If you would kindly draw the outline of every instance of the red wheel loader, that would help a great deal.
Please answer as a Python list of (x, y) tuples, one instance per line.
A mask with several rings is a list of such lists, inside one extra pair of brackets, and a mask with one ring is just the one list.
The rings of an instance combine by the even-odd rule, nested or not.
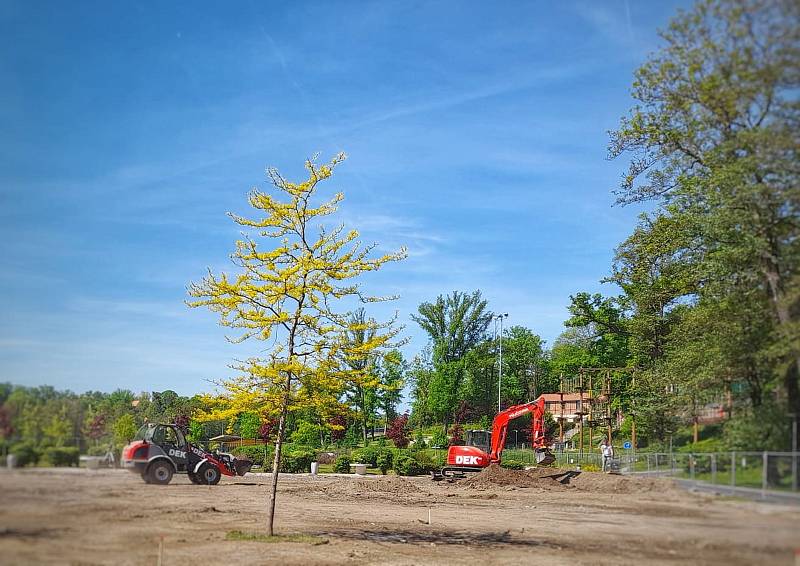
[(122, 454), (122, 466), (140, 475), (146, 483), (165, 485), (169, 483), (175, 473), (186, 473), (193, 484), (214, 485), (220, 482), (221, 476), (243, 476), (251, 469), (252, 461), (245, 459), (240, 459), (226, 453), (208, 451), (188, 442), (180, 429), (175, 425), (150, 423), (141, 427), (133, 441), (124, 448)]

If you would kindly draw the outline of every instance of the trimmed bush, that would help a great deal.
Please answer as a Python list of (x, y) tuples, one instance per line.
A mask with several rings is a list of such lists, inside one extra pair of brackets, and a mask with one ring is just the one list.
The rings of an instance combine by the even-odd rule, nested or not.
[(31, 465), (35, 465), (38, 463), (40, 455), (34, 445), (28, 442), (21, 442), (11, 446), (8, 453), (16, 455), (17, 461), (17, 465), (23, 467)]
[(384, 476), (392, 467), (393, 463), (393, 454), (390, 450), (386, 450), (379, 454), (376, 463), (376, 467), (378, 467)]
[(427, 473), (441, 469), (444, 465), (445, 456), (427, 451), (416, 451), (413, 455), (421, 471), (420, 473)]
[(312, 462), (316, 461), (316, 451), (306, 448), (300, 448), (282, 453), (280, 471), (286, 473), (306, 473), (310, 471), (310, 467)]
[(397, 474), (403, 476), (421, 475), (424, 471), (415, 458), (406, 453), (400, 455), (395, 461), (394, 468)]
[(79, 466), (79, 452), (78, 448), (70, 447), (49, 447), (44, 452), (43, 459), (45, 463), (55, 467), (64, 467)]
[[(249, 446), (240, 446), (233, 451), (234, 456), (251, 460), (255, 466), (264, 467), (265, 459), (265, 447), (262, 445), (253, 445)], [(267, 459), (267, 467), (271, 468), (273, 451), (272, 447), (266, 447)]]
[(508, 469), (515, 470), (524, 470), (524, 463), (516, 460), (501, 460), (501, 467)]
[(367, 447), (354, 450), (351, 454), (351, 458), (352, 462), (368, 464), (366, 465), (373, 468), (377, 467), (377, 460), (382, 451), (379, 446), (367, 446)]
[(337, 458), (334, 463), (334, 471), (338, 473), (350, 473), (350, 468), (351, 460), (347, 455), (342, 455)]
[(441, 430), (437, 430), (433, 435), (430, 442), (430, 446), (433, 448), (443, 448), (449, 446), (449, 439)]

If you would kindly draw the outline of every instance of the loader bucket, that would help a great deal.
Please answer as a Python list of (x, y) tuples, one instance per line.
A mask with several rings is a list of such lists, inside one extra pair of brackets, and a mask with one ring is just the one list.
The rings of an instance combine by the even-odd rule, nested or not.
[(233, 464), (234, 469), (237, 475), (242, 476), (249, 472), (252, 466), (253, 462), (248, 459), (236, 459)]
[(535, 454), (537, 465), (544, 466), (550, 465), (555, 461), (555, 457), (549, 450), (545, 448), (546, 449), (536, 449)]

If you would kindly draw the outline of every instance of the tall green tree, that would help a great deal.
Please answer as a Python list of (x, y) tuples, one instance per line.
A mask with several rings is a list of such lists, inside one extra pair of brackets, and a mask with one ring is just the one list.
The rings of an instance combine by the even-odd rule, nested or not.
[(389, 422), (398, 416), (397, 407), (402, 399), (402, 391), (405, 384), (407, 365), (400, 350), (392, 349), (381, 356), (377, 370), (378, 377), (380, 382), (377, 393), (379, 409), (383, 412), (384, 422), (384, 429), (388, 428)]
[(368, 317), (364, 308), (359, 308), (350, 316), (350, 324), (345, 334), (348, 347), (342, 350), (342, 362), (352, 374), (347, 391), (348, 400), (357, 413), (361, 427), (362, 438), (366, 445), (368, 439), (369, 424), (373, 419), (378, 402), (378, 388), (380, 384), (380, 380), (377, 370), (377, 360), (380, 353), (365, 347), (375, 340), (379, 327), (376, 322)]
[(442, 423), (446, 434), (449, 424), (455, 420), (455, 414), (463, 397), (461, 389), (465, 378), (465, 357), (469, 351), (485, 339), (487, 329), (492, 319), (492, 313), (488, 309), (488, 303), (482, 296), (480, 291), (476, 290), (472, 294), (456, 291), (445, 297), (440, 295), (433, 303), (425, 302), (419, 305), (417, 314), (411, 317), (428, 333), (432, 349), (433, 373), (429, 376), (427, 397), (427, 411), (437, 420)]
[[(797, 291), (800, 260), (800, 105), (796, 97), (800, 81), (800, 4), (790, 0), (702, 0), (690, 11), (680, 13), (661, 34), (665, 44), (637, 72), (632, 91), (637, 104), (611, 137), (610, 156), (630, 155), (630, 166), (622, 181), (618, 199), (623, 203), (653, 201), (657, 209), (643, 220), (631, 244), (623, 246), (622, 255), (635, 250), (639, 257), (625, 259), (634, 269), (655, 271), (656, 278), (643, 285), (638, 298), (643, 323), (649, 315), (656, 328), (669, 315), (670, 303), (701, 304), (711, 312), (737, 300), (768, 314), (770, 344), (759, 340), (746, 349), (771, 359), (773, 380), (792, 411), (800, 412), (800, 296)], [(660, 358), (669, 345), (659, 330), (651, 346)], [(694, 322), (705, 321), (712, 329), (715, 317), (695, 317)], [(642, 279), (632, 272), (625, 282), (638, 285)], [(682, 339), (666, 328), (676, 344)], [(664, 303), (665, 312), (659, 316), (659, 305)]]

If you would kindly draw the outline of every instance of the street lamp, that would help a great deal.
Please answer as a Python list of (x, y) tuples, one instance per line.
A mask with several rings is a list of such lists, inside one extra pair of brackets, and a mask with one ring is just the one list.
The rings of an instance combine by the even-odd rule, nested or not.
[(501, 410), (501, 392), (502, 370), (502, 349), (503, 327), (503, 323), (504, 319), (508, 317), (508, 313), (499, 314), (494, 316), (495, 322), (495, 334), (497, 337), (497, 326), (496, 321), (499, 320), (500, 322), (500, 329), (499, 352), (499, 363), (498, 386), (498, 414)]

